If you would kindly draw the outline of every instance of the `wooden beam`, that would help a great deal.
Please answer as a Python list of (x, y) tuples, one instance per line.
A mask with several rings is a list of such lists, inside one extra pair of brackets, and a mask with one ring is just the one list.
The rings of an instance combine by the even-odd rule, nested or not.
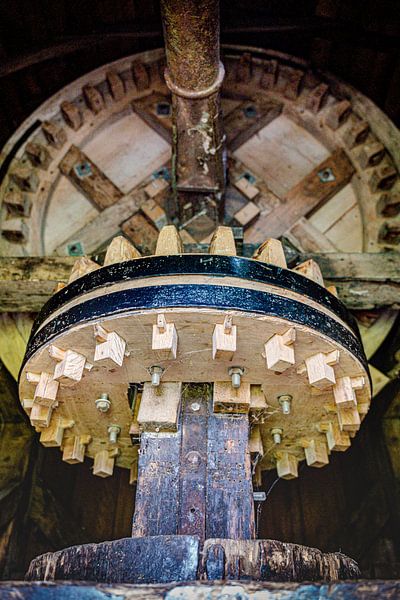
[[(339, 296), (350, 309), (368, 309), (386, 306), (400, 308), (400, 252), (372, 253), (346, 253), (332, 252), (316, 254), (300, 254), (297, 262), (313, 259), (320, 265), (325, 282), (334, 285), (338, 288)], [(57, 282), (68, 282), (71, 269), (76, 258), (72, 257), (56, 257), (36, 257), (0, 258), (0, 312), (37, 312), (52, 294)]]

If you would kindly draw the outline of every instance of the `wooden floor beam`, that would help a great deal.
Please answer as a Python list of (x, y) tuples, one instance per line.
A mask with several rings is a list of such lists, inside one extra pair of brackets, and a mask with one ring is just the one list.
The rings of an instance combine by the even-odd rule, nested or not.
[[(386, 306), (400, 309), (400, 253), (395, 252), (375, 253), (334, 253), (306, 254), (299, 255), (297, 262), (299, 263), (312, 258), (320, 265), (323, 276), (327, 283), (337, 286), (340, 297), (350, 309), (371, 309)], [(38, 312), (53, 292), (55, 285), (59, 282), (67, 282), (75, 257), (20, 257), (16, 258), (0, 257), (0, 312)]]

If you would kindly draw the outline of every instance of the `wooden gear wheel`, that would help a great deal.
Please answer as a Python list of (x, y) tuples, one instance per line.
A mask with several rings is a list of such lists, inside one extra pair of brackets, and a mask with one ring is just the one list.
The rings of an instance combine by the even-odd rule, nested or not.
[(213, 409), (215, 413), (249, 414), (251, 423), (250, 450), (259, 469), (277, 468), (281, 478), (297, 477), (297, 463), (305, 458), (309, 466), (321, 467), (328, 464), (330, 451), (347, 449), (369, 407), (371, 392), (367, 366), (355, 321), (332, 292), (325, 289), (319, 267), (311, 260), (288, 271), (280, 241), (269, 238), (251, 259), (237, 257), (231, 228), (218, 227), (210, 243), (210, 254), (183, 254), (183, 245), (175, 226), (165, 226), (159, 234), (155, 256), (144, 257), (124, 238), (116, 236), (107, 251), (103, 268), (86, 258), (77, 259), (68, 285), (57, 292), (43, 308), (34, 326), (20, 377), (20, 397), (33, 425), (41, 432), (40, 441), (46, 446), (61, 446), (65, 462), (82, 462), (85, 454), (94, 459), (94, 474), (104, 477), (112, 474), (114, 463), (130, 469), (137, 458), (131, 439), (137, 442), (141, 431), (160, 432), (177, 431), (182, 387), (187, 382), (214, 382)]

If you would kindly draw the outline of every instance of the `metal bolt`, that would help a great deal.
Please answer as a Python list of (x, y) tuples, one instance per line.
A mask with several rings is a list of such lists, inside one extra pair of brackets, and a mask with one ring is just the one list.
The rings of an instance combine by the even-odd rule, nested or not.
[(234, 388), (239, 388), (241, 384), (241, 377), (244, 373), (244, 368), (240, 367), (231, 367), (228, 372), (229, 376), (231, 376), (232, 386)]
[(101, 393), (100, 397), (95, 400), (95, 405), (97, 409), (98, 410), (103, 413), (107, 412), (111, 406), (111, 402), (107, 393)]
[(151, 367), (150, 367), (149, 371), (151, 375), (151, 381), (152, 385), (156, 387), (160, 385), (160, 382), (162, 374), (164, 370), (162, 367), (157, 366), (153, 366)]
[(279, 428), (275, 428), (271, 430), (271, 433), (273, 437), (273, 441), (275, 445), (279, 445), (280, 444), (282, 440), (282, 436), (283, 430)]
[(192, 411), (196, 412), (200, 410), (200, 404), (197, 402), (195, 402), (191, 404), (191, 407)]
[(292, 396), (287, 394), (286, 395), (282, 395), (278, 396), (278, 401), (281, 406), (283, 415), (287, 415), (290, 414), (291, 410), (291, 406)]
[(112, 425), (108, 427), (109, 441), (114, 444), (117, 443), (117, 438), (121, 431), (121, 429), (119, 426), (115, 425)]

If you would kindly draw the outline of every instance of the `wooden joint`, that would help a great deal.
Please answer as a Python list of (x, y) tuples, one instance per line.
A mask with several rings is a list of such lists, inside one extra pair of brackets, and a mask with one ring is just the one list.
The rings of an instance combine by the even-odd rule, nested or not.
[(337, 379), (336, 385), (333, 386), (333, 393), (336, 406), (340, 409), (344, 409), (357, 407), (357, 398), (354, 390), (361, 389), (365, 386), (365, 379), (363, 376), (355, 377), (344, 376)]
[(302, 440), (301, 445), (303, 446), (307, 465), (318, 468), (322, 467), (329, 464), (329, 459), (327, 445), (325, 440), (318, 440), (313, 439), (309, 440)]
[(113, 471), (116, 457), (117, 457), (119, 452), (118, 448), (115, 448), (111, 450), (103, 450), (96, 453), (94, 459), (93, 470), (93, 474), (100, 477), (105, 478), (113, 475)]
[(350, 447), (351, 443), (349, 435), (345, 432), (340, 430), (338, 423), (334, 422), (322, 422), (319, 426), (319, 430), (324, 433), (325, 433), (327, 441), (328, 449), (331, 451), (345, 451)]
[(250, 384), (242, 382), (239, 388), (233, 388), (230, 382), (214, 382), (213, 391), (213, 409), (215, 413), (238, 414), (245, 414), (249, 412), (250, 406)]
[(335, 350), (329, 353), (318, 353), (305, 359), (305, 362), (309, 383), (313, 386), (319, 389), (323, 390), (335, 384), (336, 383), (335, 374), (332, 365), (338, 364), (340, 354), (339, 350)]
[(298, 462), (297, 457), (293, 455), (286, 452), (278, 452), (276, 465), (278, 477), (285, 479), (292, 479), (298, 477)]
[(122, 366), (124, 357), (129, 354), (126, 350), (126, 343), (124, 339), (115, 332), (109, 332), (103, 328), (100, 324), (94, 324), (94, 336), (98, 341), (95, 348), (94, 362), (106, 359), (109, 359), (119, 366)]
[(58, 363), (55, 367), (53, 378), (56, 380), (70, 379), (79, 382), (82, 378), (84, 369), (90, 370), (94, 366), (88, 362), (85, 356), (72, 350), (62, 350), (53, 345), (49, 345), (49, 353), (51, 357), (58, 361)]
[(60, 382), (54, 380), (53, 376), (50, 374), (42, 371), (37, 379), (37, 374), (27, 372), (27, 381), (30, 383), (36, 383), (36, 387), (34, 395), (34, 404), (53, 408), (57, 403), (56, 399)]
[(157, 323), (153, 325), (152, 336), (152, 350), (157, 351), (158, 355), (162, 359), (176, 359), (177, 353), (178, 336), (175, 325), (172, 323), (167, 323), (164, 314), (161, 313), (157, 315)]
[(276, 334), (267, 341), (264, 346), (264, 350), (267, 368), (276, 372), (281, 373), (295, 364), (295, 355), (293, 345), (296, 338), (296, 332), (295, 328), (290, 328), (283, 335)]
[(227, 360), (232, 360), (233, 356), (236, 351), (237, 343), (237, 326), (232, 324), (232, 315), (226, 315), (223, 324), (216, 324), (214, 328), (212, 339), (212, 355), (213, 359), (223, 358)]
[(40, 438), (40, 442), (46, 447), (57, 447), (61, 446), (65, 429), (69, 429), (73, 427), (75, 423), (72, 419), (65, 419), (54, 414), (48, 427), (41, 432)]
[(92, 438), (90, 435), (86, 434), (87, 435), (80, 435), (67, 438), (63, 440), (62, 447), (63, 453), (62, 460), (70, 464), (83, 463), (85, 455), (87, 445), (91, 442)]

